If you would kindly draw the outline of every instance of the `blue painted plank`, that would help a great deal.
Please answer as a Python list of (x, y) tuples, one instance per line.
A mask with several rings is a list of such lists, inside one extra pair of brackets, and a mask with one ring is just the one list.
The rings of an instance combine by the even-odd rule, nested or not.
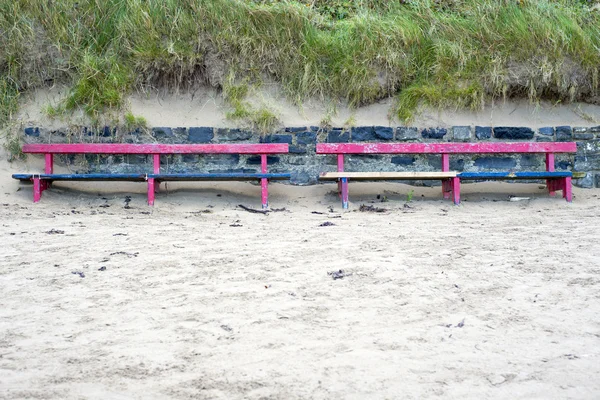
[(557, 178), (572, 177), (572, 173), (567, 171), (561, 171), (553, 172), (541, 171), (539, 172), (464, 172), (457, 175), (461, 180), (478, 179), (495, 179), (499, 180), (506, 179), (504, 180), (519, 179), (540, 179)]
[(197, 181), (204, 180), (255, 180), (265, 178), (273, 180), (274, 179), (280, 180), (285, 179), (290, 179), (291, 175), (290, 173), (181, 173), (177, 174), (149, 174), (147, 178), (154, 178), (163, 181), (172, 181), (193, 180)]
[(146, 181), (146, 174), (106, 174), (94, 173), (92, 174), (14, 174), (11, 176), (15, 179), (24, 180), (30, 180), (36, 177), (38, 177), (43, 180), (59, 181), (70, 180), (77, 180), (81, 181), (88, 180), (111, 180), (134, 181)]

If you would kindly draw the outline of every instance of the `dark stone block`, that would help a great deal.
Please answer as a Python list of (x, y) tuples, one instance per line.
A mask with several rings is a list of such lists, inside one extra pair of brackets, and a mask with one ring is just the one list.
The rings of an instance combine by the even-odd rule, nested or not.
[(289, 145), (289, 153), (294, 154), (303, 154), (307, 153), (307, 149), (306, 146)]
[(383, 140), (388, 141), (393, 139), (393, 128), (389, 127), (381, 126), (375, 126), (374, 129), (375, 137), (379, 140)]
[(392, 163), (398, 165), (403, 165), (405, 166), (414, 164), (415, 160), (417, 159), (413, 156), (394, 156), (390, 159)]
[(444, 128), (429, 128), (428, 129), (424, 129), (421, 133), (423, 138), (428, 139), (441, 139), (447, 134), (447, 130)]
[(152, 130), (153, 135), (156, 137), (173, 136), (173, 131), (171, 128), (167, 127), (153, 127)]
[(40, 131), (39, 127), (27, 127), (29, 128), (25, 128), (24, 131), (25, 135), (35, 137), (39, 137), (40, 135)]
[(572, 167), (572, 163), (569, 161), (562, 160), (555, 163), (555, 168), (559, 170), (570, 170)]
[(132, 164), (143, 164), (148, 163), (148, 156), (146, 155), (126, 155), (127, 163)]
[(525, 127), (495, 127), (493, 130), (493, 134), (495, 138), (502, 139), (517, 140), (521, 140), (532, 139), (534, 136), (534, 132), (531, 128)]
[(240, 154), (209, 154), (202, 157), (208, 163), (217, 164), (219, 165), (238, 164), (240, 159)]
[(331, 130), (333, 131), (329, 131), (327, 138), (327, 143), (345, 143), (349, 142), (349, 134), (348, 132), (344, 132), (340, 130)]
[(286, 127), (285, 130), (285, 132), (294, 133), (303, 132), (307, 130), (306, 127)]
[(471, 140), (471, 130), (470, 126), (455, 126), (452, 128), (453, 132), (453, 137), (454, 141), (467, 142)]
[(437, 170), (441, 171), (442, 167), (441, 155), (426, 155), (427, 163), (429, 165), (436, 170)]
[(464, 167), (465, 161), (464, 159), (453, 159), (451, 156), (450, 160), (449, 167), (451, 171), (464, 171)]
[(515, 168), (517, 163), (515, 159), (510, 157), (480, 157), (475, 160), (474, 165), (477, 167), (484, 169), (508, 169)]
[(298, 146), (299, 145), (303, 145), (316, 144), (317, 140), (317, 134), (314, 132), (301, 132), (296, 134), (296, 138)]
[(317, 132), (321, 130), (322, 129), (318, 126), (311, 126), (310, 129), (310, 131)]
[(559, 141), (571, 141), (572, 139), (572, 128), (569, 126), (558, 126), (560, 127), (556, 127), (556, 140)]
[(214, 137), (214, 132), (213, 128), (209, 127), (190, 127), (188, 130), (188, 140), (193, 143), (210, 143)]
[[(262, 156), (258, 155), (257, 156), (253, 156), (249, 157), (248, 158), (246, 163), (249, 165), (260, 165), (261, 163), (261, 157)], [(276, 156), (267, 156), (267, 164), (270, 165), (277, 163), (280, 161), (280, 157)]]
[(594, 134), (592, 133), (573, 133), (573, 139), (576, 140), (590, 140), (594, 139)]
[(361, 127), (354, 127), (351, 129), (352, 135), (352, 142), (361, 142), (377, 140), (376, 139), (374, 127), (363, 126)]
[(397, 128), (396, 129), (396, 140), (399, 141), (404, 141), (415, 140), (419, 139), (418, 131), (416, 127), (399, 127)]
[(200, 159), (200, 157), (199, 155), (191, 154), (183, 154), (182, 157), (182, 161), (185, 163), (198, 163)]
[(520, 160), (520, 165), (522, 169), (529, 169), (537, 167), (541, 165), (541, 158), (540, 156), (532, 155), (521, 155)]
[(253, 134), (252, 132), (238, 129), (224, 129), (222, 128), (217, 130), (217, 134), (220, 141), (224, 142), (233, 141), (242, 141), (251, 139)]
[(594, 183), (593, 174), (589, 172), (585, 174), (585, 177), (575, 180), (574, 181), (574, 185), (584, 188), (590, 188), (594, 187)]
[(538, 129), (539, 134), (546, 136), (553, 136), (554, 134), (554, 128), (552, 127), (543, 127)]
[(106, 126), (104, 126), (99, 135), (100, 136), (105, 137), (109, 137), (116, 133), (116, 128), (113, 128), (111, 131), (110, 127)]
[(316, 176), (305, 171), (294, 171), (291, 175), (290, 182), (291, 184), (303, 186), (301, 185), (307, 185), (316, 184), (317, 182), (317, 176)]
[(475, 129), (475, 134), (477, 139), (481, 140), (490, 139), (492, 135), (492, 129), (493, 128), (489, 127), (476, 126)]
[(286, 143), (291, 145), (292, 143), (292, 135), (267, 135), (265, 136), (260, 138), (260, 143), (269, 143), (282, 144)]
[(595, 176), (595, 186), (596, 188), (600, 188), (600, 173), (596, 173)]
[(536, 136), (535, 139), (536, 142), (552, 142), (553, 140), (553, 138), (551, 137), (540, 136)]
[(591, 127), (589, 128), (589, 132), (596, 133), (600, 133), (600, 126), (594, 126), (596, 127)]

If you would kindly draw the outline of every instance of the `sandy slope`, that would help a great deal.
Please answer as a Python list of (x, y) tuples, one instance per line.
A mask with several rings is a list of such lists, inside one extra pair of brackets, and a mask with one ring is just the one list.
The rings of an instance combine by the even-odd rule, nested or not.
[[(301, 188), (272, 184), (271, 206), (287, 210), (264, 215), (250, 214), (236, 205), (259, 206), (259, 187), (248, 184), (170, 186), (168, 194), (159, 194), (155, 208), (146, 207), (143, 184), (56, 185), (37, 205), (32, 204), (30, 187), (20, 188), (8, 175), (23, 168), (0, 163), (0, 398), (88, 399), (387, 398), (568, 398), (591, 399), (600, 397), (600, 272), (598, 257), (600, 230), (600, 190), (576, 190), (573, 204), (550, 198), (536, 185), (464, 185), (464, 203), (457, 207), (439, 199), (439, 189), (416, 188), (413, 202), (404, 206), (409, 186), (390, 184), (351, 184), (352, 210), (343, 213), (330, 185)], [(357, 207), (375, 201), (378, 194), (387, 196), (388, 202), (371, 204), (389, 210), (383, 213), (359, 212)], [(508, 194), (533, 197), (530, 201), (508, 202)], [(341, 269), (350, 275), (334, 281), (328, 272)]]

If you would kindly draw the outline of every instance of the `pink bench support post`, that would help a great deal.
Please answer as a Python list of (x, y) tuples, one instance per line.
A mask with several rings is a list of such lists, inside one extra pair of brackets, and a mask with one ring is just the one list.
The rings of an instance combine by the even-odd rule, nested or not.
[(460, 178), (456, 177), (452, 178), (451, 177), (450, 185), (452, 189), (453, 197), (453, 201), (455, 205), (459, 205), (460, 203)]
[[(555, 171), (555, 158), (553, 153), (546, 153), (546, 171), (551, 172)], [(555, 196), (556, 187), (555, 183), (557, 182), (553, 180), (546, 180), (547, 186), (549, 193), (550, 196)]]
[(33, 199), (34, 203), (36, 203), (40, 201), (42, 192), (41, 183), (42, 185), (41, 179), (38, 177), (34, 177), (33, 180)]
[[(268, 209), (268, 179), (266, 178), (261, 178), (261, 188), (262, 208), (264, 209)], [(265, 154), (261, 154), (261, 173), (267, 173), (267, 155)]]
[[(444, 199), (448, 199), (450, 196), (450, 192), (452, 189), (452, 182), (449, 180), (443, 180), (442, 183), (442, 187), (443, 195)], [(442, 157), (442, 171), (447, 173), (450, 169), (449, 168), (449, 154), (443, 152)]]
[[(153, 168), (154, 174), (159, 174), (160, 172), (160, 154), (153, 154)], [(160, 183), (159, 181), (155, 181), (155, 193), (158, 193), (160, 188)]]
[(340, 180), (341, 188), (342, 208), (344, 209), (348, 209), (349, 192), (348, 187), (348, 178), (341, 178)]
[[(337, 171), (340, 172), (344, 172), (344, 155), (342, 154), (338, 154), (337, 157)], [(338, 194), (342, 199), (342, 182), (340, 179), (338, 182)]]
[(572, 178), (570, 177), (566, 177), (562, 180), (563, 182), (563, 196), (566, 200), (568, 203), (572, 202)]
[(153, 178), (148, 178), (148, 190), (147, 194), (148, 198), (148, 203), (149, 207), (154, 205), (155, 195), (155, 179)]

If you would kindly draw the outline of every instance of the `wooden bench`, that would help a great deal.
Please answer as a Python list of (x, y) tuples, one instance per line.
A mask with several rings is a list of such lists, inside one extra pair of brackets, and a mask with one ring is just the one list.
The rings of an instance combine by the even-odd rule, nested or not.
[[(53, 181), (122, 181), (147, 182), (148, 188), (148, 205), (154, 205), (155, 194), (159, 189), (161, 181), (223, 181), (227, 180), (242, 181), (256, 180), (261, 182), (262, 202), (262, 208), (268, 208), (268, 181), (290, 179), (290, 173), (267, 173), (267, 155), (288, 153), (288, 144), (25, 144), (22, 149), (23, 153), (45, 154), (45, 170), (43, 174), (14, 174), (12, 178), (33, 182), (33, 201), (38, 203), (44, 190), (48, 189)], [(261, 173), (161, 173), (160, 155), (173, 155), (174, 154), (242, 154), (261, 155)], [(75, 174), (53, 174), (54, 154), (141, 155), (152, 156), (153, 164), (153, 170), (146, 173), (107, 174), (101, 173)]]
[[(563, 196), (568, 202), (572, 201), (571, 183), (572, 173), (567, 171), (555, 172), (555, 153), (576, 153), (576, 142), (527, 142), (511, 143), (488, 142), (484, 143), (351, 143), (317, 144), (316, 154), (337, 154), (337, 172), (324, 172), (319, 175), (321, 180), (337, 180), (343, 208), (348, 208), (348, 179), (359, 180), (442, 180), (442, 191), (444, 198), (449, 198), (451, 193), (455, 204), (460, 204), (460, 180), (503, 180), (530, 179), (546, 179), (549, 192), (553, 196), (557, 190), (563, 190)], [(440, 154), (442, 172), (344, 172), (344, 157), (349, 154)], [(529, 154), (534, 153), (545, 154), (546, 171), (522, 172), (468, 172), (458, 173), (450, 171), (449, 164), (449, 158), (451, 154), (513, 154), (516, 153)]]

